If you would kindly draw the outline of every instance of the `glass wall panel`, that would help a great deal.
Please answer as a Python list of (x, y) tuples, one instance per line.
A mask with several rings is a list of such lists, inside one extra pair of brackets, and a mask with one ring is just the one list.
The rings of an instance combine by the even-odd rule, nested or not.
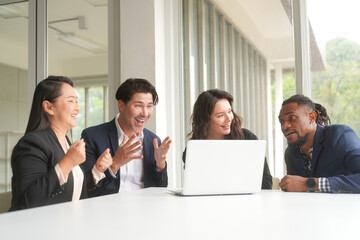
[[(319, 0), (310, 0), (308, 4), (309, 17), (314, 37), (310, 38), (312, 69), (311, 75), (312, 87), (312, 97), (314, 101), (320, 103), (326, 108), (332, 124), (344, 124), (349, 126), (354, 129), (357, 134), (360, 135), (360, 101), (360, 62), (360, 36), (359, 31), (355, 29), (360, 20), (359, 10), (360, 8), (360, 2), (356, 0), (335, 0), (331, 1)], [(316, 49), (313, 45), (318, 46)]]
[(223, 38), (222, 52), (221, 50), (223, 57), (222, 63), (223, 67), (223, 73), (221, 81), (223, 82), (223, 90), (229, 91), (229, 74), (230, 68), (229, 63), (230, 65), (229, 56), (230, 58), (229, 50), (230, 52), (229, 39), (229, 30), (228, 23), (225, 19), (223, 24), (221, 24), (221, 25), (223, 29), (222, 40)]
[(89, 89), (89, 116), (90, 116), (89, 120), (89, 124), (90, 126), (97, 125), (104, 122), (104, 108), (103, 103), (104, 95), (104, 91), (103, 87), (94, 87)]
[(238, 31), (234, 30), (233, 38), (234, 48), (233, 55), (234, 53), (233, 60), (234, 58), (233, 76), (234, 80), (233, 84), (234, 84), (232, 91), (235, 99), (234, 104), (234, 109), (238, 114), (242, 115), (241, 99), (240, 99), (242, 95), (241, 92), (240, 81), (241, 83), (240, 70), (240, 52), (241, 54), (239, 47), (239, 35)]
[[(79, 95), (80, 104), (83, 105), (77, 119), (78, 126), (73, 130), (73, 141), (77, 141), (83, 128), (98, 124), (104, 122), (104, 95), (95, 93), (98, 91), (98, 83), (92, 84), (99, 78), (106, 79), (108, 74), (108, 62), (107, 39), (108, 33), (107, 20), (108, 18), (106, 1), (99, 5), (92, 5), (92, 1), (82, 0), (48, 0), (48, 68), (49, 75), (62, 75), (70, 77), (73, 81)], [(107, 86), (106, 80), (101, 88)], [(85, 86), (89, 91), (86, 95)], [(90, 113), (85, 111), (94, 111)]]
[[(267, 139), (269, 148), (268, 157), (272, 173), (274, 169), (273, 138), (272, 129), (279, 125), (277, 118), (272, 119), (272, 112), (277, 117), (279, 109), (271, 111), (271, 107), (280, 106), (283, 99), (282, 88), (277, 88), (273, 95), (279, 101), (271, 106), (270, 101), (270, 77), (272, 77), (273, 90), (277, 81), (282, 86), (283, 72), (289, 73), (289, 87), (285, 96), (295, 94), (294, 56), (292, 24), (292, 9), (290, 0), (275, 1), (261, 0), (248, 1), (230, 0), (226, 1), (218, 0), (183, 0), (184, 20), (184, 80), (187, 85), (209, 86), (208, 74), (211, 74), (212, 83), (211, 87), (227, 90), (234, 95), (234, 107), (243, 118), (243, 126), (254, 132), (261, 139)], [(195, 88), (185, 87), (184, 101), (189, 108), (185, 108), (186, 113), (185, 122), (189, 122), (193, 101), (189, 104), (188, 97)], [(282, 148), (280, 148), (277, 161), (279, 177), (283, 177), (283, 155)], [(283, 137), (280, 129), (278, 129), (279, 134), (277, 146), (283, 146)], [(199, 71), (205, 78), (197, 78)], [(198, 50), (203, 55), (197, 57)], [(267, 121), (272, 121), (273, 126)]]
[(28, 2), (17, 3), (4, 5), (0, 4), (0, 96), (0, 111), (1, 115), (0, 122), (0, 192), (11, 190), (11, 172), (10, 161), (12, 149), (17, 142), (19, 138), (23, 136), (28, 119), (28, 52)]
[(193, 81), (191, 81), (191, 86), (194, 90), (195, 96), (194, 96), (196, 100), (196, 98), (199, 92), (200, 86), (199, 88), (200, 83), (199, 78), (200, 73), (199, 64), (199, 43), (201, 43), (201, 41), (199, 37), (199, 30), (198, 32), (199, 27), (198, 14), (199, 9), (198, 1), (192, 1), (192, 9), (191, 14), (192, 12), (191, 20), (192, 18), (191, 35), (190, 39), (191, 43), (191, 54), (190, 58), (191, 70), (191, 79), (193, 79)]
[(223, 50), (222, 43), (223, 43), (222, 38), (221, 26), (222, 24), (222, 18), (221, 14), (217, 11), (216, 10), (215, 17), (215, 66), (216, 88), (223, 89), (224, 84), (222, 82), (223, 75), (222, 58), (222, 48)]
[[(242, 69), (243, 93), (244, 94), (242, 98), (244, 102), (243, 114), (245, 114), (241, 116), (250, 116), (250, 107), (249, 105), (250, 101), (250, 97), (249, 76), (249, 72), (248, 65), (249, 67), (248, 54), (248, 45), (246, 39), (242, 37), (241, 40), (242, 55), (241, 58)], [(243, 122), (245, 127), (249, 128), (250, 122), (250, 118), (248, 117), (249, 118), (244, 118)]]
[(211, 48), (213, 40), (211, 28), (211, 17), (212, 11), (210, 3), (206, 0), (204, 2), (204, 33), (205, 31), (204, 38), (204, 53), (205, 57), (204, 62), (204, 82), (206, 82), (207, 89), (213, 88), (213, 86), (211, 86), (211, 80), (213, 72), (212, 65), (211, 67), (212, 52), (212, 48)]
[(85, 88), (83, 87), (79, 88), (75, 88), (77, 96), (78, 96), (78, 103), (80, 108), (80, 112), (77, 117), (77, 125), (72, 130), (72, 138), (75, 139), (80, 139), (81, 133), (84, 128), (86, 128), (86, 121), (85, 112), (86, 114), (85, 107), (86, 104), (85, 99)]

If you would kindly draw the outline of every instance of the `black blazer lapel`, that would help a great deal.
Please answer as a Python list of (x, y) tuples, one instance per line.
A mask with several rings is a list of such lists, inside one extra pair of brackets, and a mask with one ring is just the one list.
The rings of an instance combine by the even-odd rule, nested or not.
[(108, 135), (111, 148), (110, 151), (112, 155), (113, 156), (114, 156), (116, 152), (118, 147), (119, 147), (118, 136), (115, 121), (115, 119), (112, 120), (114, 121), (109, 122), (108, 128), (109, 127), (108, 131)]
[[(108, 123), (108, 136), (110, 144), (110, 152), (113, 158), (119, 146), (119, 142), (116, 125), (115, 120), (116, 122), (116, 118), (113, 119), (113, 120)], [(119, 169), (116, 174), (117, 178), (116, 183), (117, 181), (117, 189), (119, 189), (120, 183), (120, 169)]]
[(314, 174), (318, 158), (320, 152), (321, 152), (323, 145), (322, 147), (322, 143), (324, 139), (324, 129), (322, 126), (318, 125), (317, 124), (317, 129), (314, 138), (313, 147), (313, 151), (311, 165), (311, 176), (314, 176)]
[(150, 168), (151, 170), (151, 164), (148, 162), (150, 161), (149, 156), (149, 149), (150, 149), (148, 145), (149, 137), (149, 136), (145, 129), (143, 129), (143, 135), (144, 133), (142, 145), (143, 147), (143, 166), (144, 180), (144, 184), (148, 182), (148, 172)]

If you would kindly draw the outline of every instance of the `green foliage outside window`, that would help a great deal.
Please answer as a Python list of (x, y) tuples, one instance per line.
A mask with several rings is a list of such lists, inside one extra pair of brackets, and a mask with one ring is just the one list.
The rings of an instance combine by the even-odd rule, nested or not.
[(330, 41), (326, 44), (326, 71), (315, 73), (313, 73), (312, 78), (313, 99), (326, 107), (332, 123), (344, 124), (349, 126), (354, 129), (357, 134), (360, 135), (360, 90), (360, 46), (356, 43), (350, 40), (343, 38), (337, 38)]
[(90, 112), (89, 117), (90, 115), (89, 122), (89, 126), (92, 126), (97, 125), (104, 122), (104, 100), (103, 87), (98, 87), (94, 88), (90, 88), (89, 91), (89, 110)]
[(85, 88), (75, 88), (78, 96), (78, 101), (80, 108), (80, 112), (77, 118), (77, 126), (72, 129), (72, 143), (80, 139), (82, 130), (87, 127), (88, 127), (100, 124), (104, 122), (104, 96), (103, 87), (91, 87), (88, 91), (89, 104), (88, 111), (89, 111), (88, 116), (89, 117), (88, 122), (89, 126), (86, 126), (85, 111)]
[[(360, 136), (360, 63), (360, 45), (350, 40), (343, 38), (336, 38), (328, 42), (326, 46), (326, 67), (325, 71), (311, 73), (312, 81), (312, 100), (323, 105), (326, 108), (332, 124), (344, 124), (350, 126)], [(285, 73), (283, 76), (283, 94), (284, 100), (295, 93), (295, 77), (294, 73)], [(274, 104), (275, 88), (275, 82), (272, 78), (272, 95)], [(278, 113), (274, 113), (276, 123)]]
[(80, 108), (80, 112), (77, 117), (76, 124), (76, 128), (75, 126), (72, 130), (72, 142), (74, 142), (80, 139), (81, 133), (81, 132), (85, 127), (85, 89), (83, 88), (75, 88), (78, 98), (78, 103)]

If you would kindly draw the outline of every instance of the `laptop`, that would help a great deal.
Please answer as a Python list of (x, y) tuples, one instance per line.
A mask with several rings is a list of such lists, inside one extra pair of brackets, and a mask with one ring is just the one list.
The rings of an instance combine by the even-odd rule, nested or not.
[(211, 195), (234, 194), (249, 194), (261, 191), (266, 145), (266, 140), (189, 140), (187, 144), (186, 161), (183, 179), (183, 189), (174, 191), (175, 194), (187, 196), (196, 195)]

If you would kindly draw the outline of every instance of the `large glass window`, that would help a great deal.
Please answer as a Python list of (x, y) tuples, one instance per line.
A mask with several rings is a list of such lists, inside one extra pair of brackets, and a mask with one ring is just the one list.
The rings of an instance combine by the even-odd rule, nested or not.
[(211, 24), (212, 18), (211, 16), (212, 8), (209, 2), (208, 1), (204, 1), (204, 43), (203, 41), (204, 47), (204, 67), (203, 65), (204, 71), (204, 82), (205, 88), (211, 88), (212, 84), (213, 75), (214, 69), (213, 71), (211, 63), (213, 55), (211, 48), (213, 40), (211, 33)]
[(24, 133), (28, 118), (28, 79), (27, 75), (28, 71), (28, 3), (24, 2), (11, 4), (0, 5), (0, 97), (0, 110), (1, 114), (0, 123), (0, 192), (11, 190), (11, 172), (10, 161), (12, 149), (19, 139)]
[(322, 57), (314, 60), (314, 65), (318, 67), (313, 69), (311, 74), (312, 88), (312, 97), (314, 101), (320, 103), (326, 108), (332, 124), (344, 124), (352, 127), (360, 136), (360, 106), (356, 103), (360, 102), (360, 93), (358, 90), (360, 87), (360, 35), (354, 26), (360, 21), (360, 16), (358, 12), (360, 8), (360, 2), (356, 0), (335, 0), (331, 1), (321, 0), (313, 0), (308, 1), (309, 17), (315, 37), (315, 39)]
[[(226, 1), (218, 0), (183, 0), (184, 16), (184, 60), (185, 112), (185, 122), (189, 122), (193, 105), (198, 95), (204, 90), (211, 88), (217, 88), (229, 91), (234, 97), (234, 110), (243, 117), (243, 126), (254, 132), (259, 138), (268, 140), (269, 150), (268, 154), (269, 164), (274, 177), (282, 177), (284, 173), (283, 169), (283, 137), (278, 122), (277, 117), (279, 110), (277, 106), (281, 105), (282, 99), (295, 93), (295, 73), (291, 1), (276, 1), (260, 0), (248, 1), (230, 0)], [(270, 84), (273, 79), (273, 105), (270, 104)], [(284, 85), (285, 92), (283, 96), (282, 88), (275, 88), (276, 84)], [(190, 132), (191, 125), (187, 125), (186, 133)], [(197, 84), (205, 88), (196, 88)], [(270, 120), (274, 125), (267, 124)], [(274, 132), (279, 133), (274, 138)], [(277, 149), (275, 155), (273, 149)], [(274, 139), (277, 144), (273, 144)]]
[[(244, 116), (245, 120), (244, 125), (255, 132), (259, 130), (257, 134), (264, 135), (260, 131), (260, 127), (256, 127), (256, 110), (254, 106), (265, 111), (265, 106), (259, 102), (262, 95), (266, 95), (266, 88), (260, 93), (260, 88), (255, 86), (258, 83), (266, 86), (266, 76), (259, 68), (254, 66), (254, 63), (260, 60), (264, 60), (263, 56), (255, 49), (251, 43), (244, 40), (244, 50), (239, 49), (241, 45), (240, 40), (241, 35), (238, 27), (231, 23), (230, 18), (223, 13), (212, 1), (204, 0), (184, 0), (184, 34), (185, 38), (184, 57), (185, 72), (183, 76), (190, 76), (185, 81), (186, 95), (192, 95), (190, 107), (186, 109), (187, 123), (191, 115), (192, 107), (198, 95), (203, 91), (212, 88), (217, 88), (228, 91), (236, 97), (234, 109), (238, 113), (243, 111), (237, 103), (242, 102), (248, 106), (249, 114)], [(188, 125), (186, 131), (190, 133), (190, 126)], [(240, 62), (244, 63), (247, 67), (243, 68)], [(239, 89), (244, 86), (249, 90)], [(244, 95), (238, 94), (241, 92), (247, 93)], [(216, 81), (208, 81), (213, 78)], [(242, 71), (243, 76), (239, 75)]]
[[(69, 0), (47, 0), (48, 31), (48, 75), (64, 75), (70, 77), (73, 81), (78, 94), (81, 113), (78, 118), (78, 126), (72, 132), (73, 140), (78, 140), (83, 128), (98, 124), (107, 121), (107, 102), (108, 90), (107, 85), (108, 67), (107, 44), (107, 1)], [(0, 4), (0, 112), (3, 113), (0, 122), (0, 192), (11, 190), (11, 172), (10, 161), (12, 149), (19, 139), (24, 133), (28, 119), (29, 107), (29, 99), (28, 92), (30, 88), (28, 77), (28, 28), (29, 24), (28, 15), (29, 3), (25, 1), (20, 3)]]
[(77, 119), (77, 126), (72, 129), (72, 137), (74, 141), (75, 141), (81, 138), (81, 134), (82, 130), (88, 127), (100, 124), (108, 120), (106, 114), (107, 102), (106, 97), (108, 94), (108, 90), (107, 86), (92, 86), (90, 87), (76, 87), (75, 89), (78, 95), (78, 99), (80, 108), (80, 113)]
[(81, 112), (78, 116), (77, 121), (77, 126), (72, 131), (72, 140), (75, 141), (79, 139), (82, 130), (87, 127), (99, 124), (105, 121), (105, 110), (107, 107), (107, 81), (108, 72), (107, 29), (107, 1), (67, 0), (48, 0), (48, 43), (49, 75), (64, 75), (70, 77), (73, 81), (78, 95)]

